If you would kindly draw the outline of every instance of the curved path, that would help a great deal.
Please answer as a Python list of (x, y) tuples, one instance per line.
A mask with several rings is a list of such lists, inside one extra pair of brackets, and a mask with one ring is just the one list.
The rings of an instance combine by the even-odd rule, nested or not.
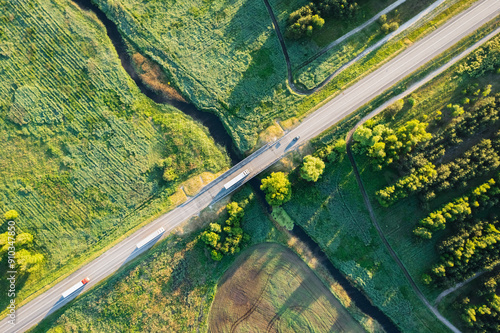
[[(436, 308), (429, 303), (414, 281), (404, 265), (399, 258), (387, 240), (375, 216), (374, 211), (362, 181), (351, 149), (352, 143), (352, 136), (356, 129), (368, 120), (374, 117), (396, 101), (407, 96), (431, 80), (438, 75), (442, 73), (454, 64), (465, 57), (471, 52), (478, 47), (496, 35), (500, 33), (500, 27), (451, 60), (445, 65), (430, 74), (420, 81), (410, 87), (410, 88), (386, 102), (359, 121), (349, 132), (346, 137), (347, 147), (347, 154), (350, 162), (353, 168), (354, 173), (366, 207), (369, 213), (370, 218), (382, 241), (392, 257), (403, 273), (417, 295), (426, 306), (430, 310), (434, 313), (439, 320), (454, 332), (461, 332), (438, 312)], [(463, 285), (479, 275), (476, 275), (453, 288), (448, 289), (439, 295), (435, 302), (436, 304), (445, 296)]]
[[(380, 47), (388, 41), (407, 29), (420, 20), (447, 0), (438, 0), (399, 27), (399, 29), (387, 35), (382, 39), (373, 45), (367, 48), (351, 60), (342, 66), (331, 74), (315, 87), (310, 89), (303, 89), (296, 86), (293, 79), (291, 64), (286, 44), (271, 6), (267, 0), (263, 0), (271, 19), (281, 47), (286, 63), (289, 86), (295, 93), (303, 95), (309, 95), (321, 89), (336, 76), (368, 54)], [(375, 21), (382, 15), (387, 13), (407, 1), (405, 0), (398, 0), (377, 14), (365, 23), (342, 36), (328, 45), (311, 58), (306, 61), (306, 64), (314, 60), (322, 55), (332, 48), (339, 44), (358, 32), (362, 30)]]
[[(75, 294), (65, 299), (61, 299), (61, 293), (86, 276), (90, 277), (90, 281), (80, 293), (88, 289), (113, 273), (129, 261), (147, 250), (147, 245), (136, 251), (136, 244), (161, 227), (166, 228), (165, 237), (185, 220), (226, 196), (251, 178), (259, 174), (284, 156), (298, 145), (311, 139), (332, 126), (425, 64), (492, 19), (500, 13), (500, 0), (480, 0), (477, 5), (454, 18), (424, 38), (414, 44), (379, 68), (345, 90), (342, 94), (335, 97), (303, 120), (301, 124), (273, 144), (265, 146), (236, 165), (204, 188), (197, 196), (145, 226), (118, 243), (99, 257), (83, 266), (72, 274), (21, 307), (16, 312), (17, 320), (14, 326), (5, 317), (0, 323), (0, 332), (22, 332), (35, 325), (45, 317), (68, 302), (78, 294)], [(244, 170), (249, 170), (249, 175), (237, 185), (225, 190), (224, 184)], [(300, 140), (293, 140), (295, 136), (300, 136)]]

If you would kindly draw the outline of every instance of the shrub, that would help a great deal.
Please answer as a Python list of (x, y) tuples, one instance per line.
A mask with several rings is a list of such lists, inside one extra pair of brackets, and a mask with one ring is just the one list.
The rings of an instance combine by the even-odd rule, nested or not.
[(302, 166), (300, 170), (300, 174), (302, 178), (308, 181), (316, 182), (323, 173), (325, 167), (325, 163), (319, 158), (311, 155), (304, 156), (304, 161)]
[(390, 31), (390, 28), (388, 23), (384, 23), (381, 27), (382, 28), (380, 28), (383, 33), (386, 34)]
[(4, 213), (4, 219), (8, 221), (13, 220), (15, 220), (18, 216), (19, 215), (17, 211), (13, 210), (10, 210)]
[(272, 172), (271, 175), (262, 180), (262, 184), (260, 188), (266, 193), (266, 201), (272, 206), (279, 206), (284, 203), (291, 199), (291, 185), (289, 180), (287, 176), (282, 172)]
[(399, 24), (397, 22), (393, 22), (389, 25), (389, 29), (392, 33), (393, 32), (399, 29)]

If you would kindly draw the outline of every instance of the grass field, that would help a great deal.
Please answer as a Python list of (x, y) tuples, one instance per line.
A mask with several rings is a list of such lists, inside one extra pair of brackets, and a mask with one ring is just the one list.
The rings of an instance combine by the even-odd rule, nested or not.
[[(294, 79), (299, 83), (309, 88), (314, 88), (332, 73), (340, 68), (343, 64), (347, 63), (368, 48), (375, 44), (386, 35), (380, 31), (380, 22), (374, 22), (361, 31), (328, 51), (312, 61), (309, 60), (310, 56), (297, 58), (294, 63)], [(443, 12), (445, 13), (432, 17), (425, 17), (417, 24), (388, 42), (386, 46), (382, 47), (386, 51), (381, 50), (372, 55), (365, 57), (371, 60), (373, 64), (379, 63), (388, 57), (399, 52), (410, 45), (425, 34), (447, 19), (456, 14), (476, 0), (455, 0), (445, 4), (451, 7)], [(387, 14), (387, 22), (396, 22), (401, 25), (413, 18), (415, 14), (420, 12), (432, 4), (435, 0), (427, 0), (423, 1), (407, 1)], [(424, 29), (415, 34), (414, 32), (422, 28), (423, 25)]]
[[(351, 276), (378, 306), (398, 324), (403, 331), (442, 331), (440, 324), (415, 296), (403, 277), (386, 251), (372, 227), (348, 161), (345, 160), (328, 165), (323, 176), (315, 186), (306, 186), (297, 178), (293, 187), (293, 198), (284, 207), (288, 214), (310, 234), (324, 249), (334, 264), (346, 274)], [(388, 240), (420, 288), (424, 292), (431, 304), (441, 290), (424, 285), (421, 281), (421, 275), (439, 258), (435, 248), (437, 242), (445, 236), (446, 232), (439, 233), (431, 241), (417, 242), (411, 232), (418, 220), (444, 203), (467, 192), (468, 188), (442, 193), (423, 208), (415, 196), (399, 201), (388, 209), (379, 206), (374, 195), (375, 191), (385, 186), (401, 176), (398, 170), (386, 167), (383, 171), (374, 171), (366, 158), (357, 156), (357, 162), (366, 188), (371, 197), (377, 218)], [(374, 118), (375, 122), (388, 123), (394, 128), (411, 119), (431, 122), (428, 131), (434, 133), (438, 132), (453, 120), (445, 115), (443, 122), (437, 119), (438, 111), (443, 110), (448, 103), (457, 103), (464, 98), (462, 90), (472, 84), (478, 84), (479, 89), (492, 83), (491, 95), (500, 90), (499, 75), (491, 72), (477, 79), (472, 79), (466, 75), (457, 75), (458, 64), (411, 95), (416, 103), (411, 108), (408, 102), (398, 114), (383, 113)], [(326, 141), (344, 136), (348, 129), (335, 127), (335, 130), (324, 134), (312, 144), (320, 146)], [(485, 179), (477, 179), (470, 183), (469, 189), (485, 181)], [(457, 156), (460, 151), (454, 151), (452, 155)]]
[[(273, 126), (276, 119), (284, 120), (302, 116), (321, 102), (335, 94), (342, 87), (356, 80), (368, 69), (373, 69), (384, 60), (400, 51), (406, 44), (400, 41), (382, 49), (359, 66), (353, 66), (321, 91), (310, 96), (300, 96), (293, 93), (287, 88), (285, 62), (264, 3), (260, 1), (238, 0), (229, 4), (199, 0), (191, 0), (180, 2), (165, 2), (126, 0), (119, 2), (108, 0), (97, 0), (97, 4), (118, 26), (123, 35), (144, 55), (156, 61), (169, 75), (169, 79), (185, 98), (201, 109), (214, 112), (221, 118), (232, 137), (237, 148), (242, 152), (253, 148), (257, 143), (259, 133), (269, 126)], [(436, 20), (426, 23), (423, 28), (409, 36), (412, 41), (431, 30), (474, 0), (460, 0), (461, 7), (445, 13)], [(284, 8), (282, 2), (278, 15), (287, 16), (282, 12), (294, 9), (301, 2), (293, 1), (288, 8)], [(313, 85), (322, 75), (311, 75), (311, 82), (304, 80), (304, 85)], [(414, 5), (397, 15), (413, 15)], [(329, 70), (327, 66), (320, 66), (322, 71)], [(372, 13), (377, 6), (368, 7)]]
[[(173, 108), (154, 104), (142, 94), (123, 69), (104, 28), (93, 15), (83, 12), (70, 1), (16, 1), (0, 1), (0, 74), (0, 211), (15, 209), (21, 214), (17, 222), (18, 231), (28, 231), (35, 236), (35, 248), (45, 256), (42, 270), (29, 276), (25, 275), (18, 282), (18, 303), (28, 295), (70, 271), (144, 220), (171, 207), (173, 203), (167, 198), (175, 192), (178, 183), (205, 171), (215, 173), (229, 165), (227, 154), (209, 137), (207, 130)], [(179, 177), (176, 181), (164, 182), (155, 162), (170, 157), (170, 166)], [(1, 297), (0, 310), (5, 309), (8, 299)], [(4, 289), (6, 280), (1, 278), (0, 289)]]
[[(34, 328), (32, 332), (99, 332), (122, 331), (153, 332), (163, 331), (174, 332), (207, 332), (209, 325), (209, 314), (213, 301), (219, 297), (217, 285), (221, 283), (220, 278), (228, 268), (235, 269), (241, 260), (236, 256), (225, 256), (221, 262), (215, 262), (210, 259), (204, 243), (199, 240), (200, 229), (209, 222), (216, 219), (225, 203), (221, 203), (211, 209), (207, 209), (198, 217), (178, 228), (179, 233), (171, 236), (154, 247), (151, 251), (130, 263), (108, 279), (47, 318)], [(284, 258), (291, 258), (294, 268), (298, 273), (297, 278), (308, 278), (304, 282), (310, 283), (316, 293), (320, 291), (325, 294), (316, 301), (315, 310), (318, 305), (323, 306), (322, 311), (334, 317), (341, 313), (345, 315), (344, 322), (349, 322), (349, 314), (341, 307), (325, 312), (330, 304), (340, 305), (329, 292), (334, 292), (354, 316), (372, 331), (377, 331), (377, 324), (357, 310), (343, 290), (331, 277), (325, 279), (328, 290), (298, 256), (282, 246), (274, 243), (262, 243), (271, 241), (290, 246), (301, 253), (301, 258), (317, 268), (323, 277), (321, 265), (313, 265), (314, 261), (309, 254), (303, 252), (299, 243), (276, 229), (266, 217), (261, 206), (247, 186), (231, 198), (236, 201), (250, 198), (242, 223), (243, 230), (252, 236), (249, 246), (257, 244), (257, 248), (272, 248), (275, 254), (284, 254)], [(291, 292), (288, 282), (278, 281), (277, 288), (285, 286)], [(304, 288), (298, 287), (305, 300), (312, 295), (303, 292)], [(286, 271), (282, 271), (282, 277), (290, 276)], [(360, 327), (354, 321), (351, 327)]]
[(325, 287), (304, 262), (293, 252), (278, 244), (260, 244), (244, 251), (220, 279), (215, 297), (209, 315), (209, 332), (347, 332), (364, 332), (363, 328), (359, 325)]
[(411, 288), (383, 245), (371, 223), (349, 163), (348, 159), (344, 158), (342, 162), (338, 162), (334, 166), (328, 165), (322, 177), (314, 186), (306, 186), (300, 181), (296, 182), (292, 189), (294, 194), (291, 201), (285, 204), (284, 208), (292, 219), (298, 224), (320, 245), (334, 265), (352, 280), (358, 287), (364, 291), (374, 304), (378, 307), (398, 325), (403, 332), (437, 332), (445, 329), (427, 309), (414, 294)]

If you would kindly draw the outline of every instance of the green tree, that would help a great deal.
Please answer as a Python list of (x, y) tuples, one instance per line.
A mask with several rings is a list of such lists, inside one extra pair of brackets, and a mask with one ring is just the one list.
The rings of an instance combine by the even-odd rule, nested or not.
[(214, 248), (216, 248), (218, 243), (220, 239), (220, 235), (217, 234), (217, 233), (210, 231), (205, 231), (204, 233), (203, 231), (201, 238), (204, 243)]
[(291, 185), (289, 180), (287, 176), (282, 172), (272, 172), (271, 175), (262, 180), (262, 184), (260, 188), (266, 193), (266, 201), (272, 206), (278, 206), (291, 199)]
[(26, 272), (31, 273), (38, 271), (41, 267), (41, 263), (45, 257), (43, 255), (38, 253), (34, 253), (25, 249), (22, 249), (16, 252), (16, 260), (17, 270), (22, 273)]
[(306, 155), (303, 160), (303, 164), (300, 170), (301, 177), (308, 181), (316, 182), (323, 173), (325, 167), (325, 163), (319, 158), (311, 155)]
[(216, 261), (221, 261), (223, 257), (223, 255), (219, 252), (215, 250), (212, 250), (211, 253), (211, 258)]
[(221, 225), (217, 223), (210, 223), (210, 231), (214, 233), (221, 233)]
[(4, 213), (4, 219), (8, 221), (13, 220), (15, 220), (19, 215), (17, 211), (13, 210), (10, 210)]

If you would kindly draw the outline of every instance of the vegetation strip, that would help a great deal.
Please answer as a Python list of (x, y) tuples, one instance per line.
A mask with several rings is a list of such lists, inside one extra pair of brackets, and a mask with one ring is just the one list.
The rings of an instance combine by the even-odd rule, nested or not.
[[(290, 87), (294, 92), (305, 95), (309, 95), (321, 89), (334, 78), (346, 69), (402, 32), (409, 28), (423, 17), (444, 3), (447, 0), (439, 0), (435, 2), (430, 6), (418, 14), (395, 31), (389, 34), (381, 40), (363, 51), (354, 58), (342, 66), (331, 74), (315, 87), (308, 89), (302, 89), (297, 87), (294, 82), (288, 51), (272, 8), (267, 0), (263, 0), (271, 18), (276, 33), (279, 40), (286, 63), (288, 75), (288, 82)], [(374, 17), (361, 26), (353, 30), (332, 43), (328, 46), (320, 51), (310, 61), (314, 60), (338, 44), (356, 33), (375, 21), (380, 16), (405, 2), (407, 0), (400, 0), (379, 13)]]
[(454, 58), (442, 67), (431, 73), (422, 80), (414, 84), (409, 89), (388, 101), (359, 121), (348, 134), (346, 138), (347, 146), (347, 154), (353, 169), (360, 190), (367, 209), (368, 209), (370, 217), (381, 239), (395, 261), (400, 268), (418, 296), (424, 303), (436, 316), (436, 317), (454, 332), (461, 332), (438, 312), (436, 308), (429, 303), (414, 281), (405, 267), (385, 237), (376, 219), (366, 191), (363, 184), (353, 155), (351, 149), (353, 133), (356, 129), (368, 120), (377, 115), (396, 101), (410, 94), (420, 87), (427, 83), (432, 79), (442, 73), (453, 65), (500, 32), (500, 27)]

